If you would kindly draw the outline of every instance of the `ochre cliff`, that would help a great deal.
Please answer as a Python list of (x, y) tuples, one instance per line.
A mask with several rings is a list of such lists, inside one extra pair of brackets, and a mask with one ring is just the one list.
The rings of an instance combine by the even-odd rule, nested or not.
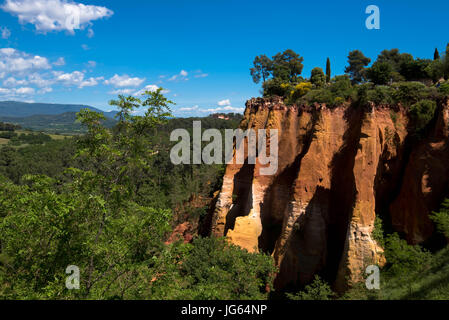
[(333, 283), (338, 290), (343, 290), (352, 283), (361, 280), (363, 270), (370, 264), (385, 264), (383, 250), (372, 236), (376, 214), (387, 214), (397, 231), (404, 232), (410, 242), (418, 243), (428, 239), (434, 230), (428, 214), (436, 208), (447, 190), (449, 173), (448, 127), (449, 117), (447, 101), (440, 104), (434, 127), (426, 138), (411, 146), (409, 139), (407, 114), (401, 106), (378, 106), (371, 104), (363, 106), (355, 106), (348, 103), (331, 108), (318, 104), (311, 106), (286, 106), (279, 97), (269, 98), (253, 98), (247, 102), (244, 118), (241, 124), (241, 129), (277, 129), (279, 142), (278, 169), (275, 175), (259, 175), (260, 164), (228, 164), (212, 221), (212, 233), (217, 236), (225, 236), (232, 242), (250, 251), (260, 251), (272, 254), (279, 269), (275, 282), (277, 288), (307, 283), (318, 273)]

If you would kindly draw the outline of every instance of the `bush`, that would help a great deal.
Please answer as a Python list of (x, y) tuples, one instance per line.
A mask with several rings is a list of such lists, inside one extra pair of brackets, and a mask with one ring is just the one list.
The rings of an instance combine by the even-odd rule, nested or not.
[(341, 104), (341, 102), (349, 99), (353, 99), (356, 95), (356, 91), (352, 85), (351, 81), (347, 75), (342, 76), (338, 76), (334, 77), (331, 83), (328, 87), (320, 89), (312, 90), (302, 97), (296, 102), (299, 104), (312, 104), (316, 102), (319, 103), (325, 103), (329, 105), (336, 105)]
[(398, 103), (400, 102), (405, 105), (409, 106), (427, 97), (429, 93), (425, 85), (419, 82), (401, 82), (392, 84), (392, 88), (394, 89), (393, 94), (394, 101)]
[(413, 104), (409, 109), (410, 118), (411, 118), (414, 131), (417, 133), (421, 133), (426, 127), (433, 118), (436, 110), (436, 102), (431, 100), (422, 100), (417, 103)]
[(152, 299), (189, 299), (198, 300), (261, 299), (267, 299), (266, 287), (272, 287), (273, 277), (276, 271), (273, 260), (270, 256), (262, 254), (249, 252), (229, 243), (225, 238), (196, 238), (192, 244), (182, 245), (178, 248), (183, 248), (181, 253), (176, 253), (176, 246), (171, 250), (167, 260), (160, 266), (160, 274), (164, 274), (152, 286), (150, 295)]
[(449, 82), (448, 82), (441, 84), (438, 90), (439, 90), (439, 92), (447, 96), (449, 96)]
[(401, 239), (397, 233), (388, 235), (385, 240), (385, 253), (386, 259), (389, 265), (388, 272), (390, 275), (399, 276), (405, 276), (414, 271), (429, 263), (431, 256), (431, 254), (423, 249), (419, 245), (413, 246), (408, 244), (405, 240)]
[(283, 83), (281, 80), (277, 79), (269, 79), (263, 83), (263, 93), (264, 97), (270, 96), (274, 96), (275, 95), (285, 97), (290, 90), (290, 85), (287, 83)]
[(449, 239), (449, 198), (448, 198), (443, 201), (440, 211), (436, 212), (434, 212), (430, 215), (430, 219), (434, 222), (438, 231), (438, 232), (442, 233), (445, 237)]
[(368, 101), (372, 101), (373, 103), (380, 104), (392, 104), (394, 103), (393, 96), (393, 91), (391, 87), (381, 85), (383, 86), (377, 86), (372, 90), (368, 90), (367, 95), (367, 97)]
[(295, 294), (287, 293), (287, 297), (292, 300), (329, 300), (335, 296), (335, 293), (331, 289), (328, 283), (324, 281), (317, 275), (315, 275), (315, 279), (311, 284), (306, 286), (304, 290), (299, 292)]

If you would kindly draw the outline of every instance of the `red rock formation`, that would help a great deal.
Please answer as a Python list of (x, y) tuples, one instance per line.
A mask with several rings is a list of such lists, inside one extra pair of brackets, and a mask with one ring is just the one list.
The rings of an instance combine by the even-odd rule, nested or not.
[[(444, 106), (432, 137), (413, 151), (408, 162), (406, 140), (408, 123), (405, 111), (399, 106), (394, 110), (387, 107), (371, 105), (363, 107), (352, 106), (348, 103), (332, 108), (317, 104), (311, 107), (285, 106), (280, 98), (253, 98), (247, 102), (245, 113), (241, 125), (242, 129), (279, 129), (279, 161), (277, 174), (269, 176), (259, 175), (260, 164), (228, 164), (216, 206), (212, 224), (212, 234), (219, 236), (225, 236), (234, 243), (251, 251), (262, 251), (271, 253), (280, 269), (274, 285), (279, 289), (291, 283), (302, 284), (309, 282), (317, 272), (335, 281), (336, 289), (343, 290), (349, 284), (361, 280), (361, 274), (368, 264), (384, 264), (383, 250), (372, 237), (376, 212), (383, 210), (394, 200), (391, 210), (394, 224), (398, 229), (407, 233), (414, 242), (422, 241), (433, 232), (427, 214), (437, 206), (448, 181), (448, 162), (447, 133), (448, 107)], [(396, 199), (392, 198), (402, 184), (401, 190)]]

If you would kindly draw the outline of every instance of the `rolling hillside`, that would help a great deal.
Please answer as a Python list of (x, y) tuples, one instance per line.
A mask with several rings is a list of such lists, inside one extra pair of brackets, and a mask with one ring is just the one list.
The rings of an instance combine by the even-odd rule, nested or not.
[(86, 108), (99, 112), (104, 113), (105, 116), (111, 118), (115, 115), (115, 112), (104, 112), (96, 108), (89, 106), (83, 105), (61, 104), (39, 103), (31, 103), (12, 101), (0, 101), (0, 117), (27, 117), (35, 115), (57, 115), (69, 112), (79, 112), (81, 109)]

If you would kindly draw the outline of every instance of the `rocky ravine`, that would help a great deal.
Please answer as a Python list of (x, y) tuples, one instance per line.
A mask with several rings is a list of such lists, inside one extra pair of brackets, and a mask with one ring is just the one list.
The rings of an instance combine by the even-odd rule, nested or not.
[(212, 234), (227, 237), (231, 242), (251, 251), (271, 252), (279, 269), (274, 285), (279, 289), (291, 284), (306, 284), (318, 273), (333, 283), (340, 292), (355, 282), (361, 280), (362, 272), (370, 264), (385, 264), (383, 250), (372, 236), (376, 214), (386, 214), (395, 229), (404, 233), (410, 243), (419, 243), (429, 238), (433, 232), (433, 226), (428, 216), (431, 211), (436, 209), (447, 191), (449, 178), (449, 150), (448, 146), (449, 114), (448, 101), (440, 104), (438, 113), (427, 138), (417, 143), (410, 143), (407, 114), (401, 106), (394, 107), (369, 105), (362, 107), (352, 106), (348, 103), (332, 108), (317, 104), (311, 107), (285, 106), (280, 98), (253, 98), (247, 102), (241, 128), (267, 129), (274, 128), (279, 130), (279, 161), (277, 174), (270, 176), (259, 175), (260, 164), (228, 164), (212, 221)]

